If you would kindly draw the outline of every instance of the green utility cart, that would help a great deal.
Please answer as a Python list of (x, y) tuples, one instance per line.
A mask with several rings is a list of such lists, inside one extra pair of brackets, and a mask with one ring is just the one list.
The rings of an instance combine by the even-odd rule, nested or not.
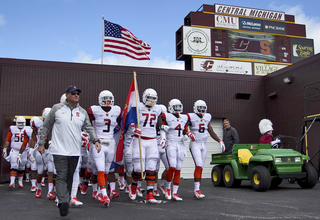
[(235, 144), (231, 153), (212, 154), (212, 160), (210, 164), (215, 165), (212, 169), (211, 176), (212, 182), (214, 186), (239, 187), (242, 180), (250, 180), (253, 188), (257, 191), (265, 191), (272, 187), (277, 187), (282, 181), (284, 179), (296, 180), (299, 185), (303, 188), (313, 188), (316, 184), (318, 180), (318, 174), (314, 166), (306, 162), (311, 159), (309, 157), (291, 149), (275, 149), (269, 144)]

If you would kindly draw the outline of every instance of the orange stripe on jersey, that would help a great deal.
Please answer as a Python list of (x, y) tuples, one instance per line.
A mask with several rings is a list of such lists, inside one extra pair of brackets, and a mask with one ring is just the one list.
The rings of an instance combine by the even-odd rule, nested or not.
[(7, 135), (6, 142), (10, 142), (12, 137), (12, 134), (10, 128), (9, 131)]

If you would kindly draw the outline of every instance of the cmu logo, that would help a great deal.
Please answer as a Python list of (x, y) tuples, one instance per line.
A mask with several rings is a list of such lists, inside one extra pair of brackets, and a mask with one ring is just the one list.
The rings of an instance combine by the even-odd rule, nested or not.
[(214, 63), (215, 62), (211, 60), (208, 60), (204, 61), (201, 65), (202, 69), (206, 71), (208, 70), (212, 70)]

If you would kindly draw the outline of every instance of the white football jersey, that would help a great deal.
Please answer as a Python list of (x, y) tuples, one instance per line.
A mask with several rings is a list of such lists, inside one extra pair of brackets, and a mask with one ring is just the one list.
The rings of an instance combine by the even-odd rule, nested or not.
[(20, 150), (21, 146), (23, 142), (24, 137), (24, 133), (25, 127), (23, 129), (19, 129), (16, 125), (13, 125), (9, 127), (9, 131), (11, 134), (11, 138), (10, 140), (6, 140), (10, 142), (11, 149), (18, 150), (16, 151)]
[(156, 126), (158, 119), (158, 118), (161, 114), (161, 107), (156, 105), (150, 108), (146, 107), (143, 103), (139, 103), (139, 117), (141, 132), (141, 137), (156, 138), (157, 134), (156, 130)]
[(26, 137), (27, 136), (29, 140), (26, 147), (28, 148), (30, 144), (31, 136), (33, 131), (32, 127), (28, 126), (25, 126), (24, 129), (24, 137)]
[[(37, 132), (36, 138), (36, 142), (37, 144), (40, 139), (40, 134), (43, 127), (43, 121), (41, 119), (37, 118), (35, 118), (35, 119), (32, 123), (33, 130), (34, 128)], [(33, 147), (36, 148), (36, 147), (37, 146)]]
[(205, 113), (201, 119), (197, 114), (193, 113), (189, 113), (188, 115), (187, 113), (188, 121), (192, 122), (190, 126), (189, 124), (190, 132), (194, 135), (196, 143), (197, 142), (206, 142), (208, 137), (208, 132), (207, 132), (209, 124), (210, 124), (212, 117), (210, 113)]
[(117, 118), (122, 115), (121, 114), (121, 109), (120, 107), (115, 105), (111, 107), (110, 111), (107, 112), (103, 110), (101, 106), (95, 105), (94, 105), (89, 108), (88, 113), (89, 116), (92, 120), (92, 124), (95, 130), (96, 134), (99, 139), (113, 139), (114, 134), (114, 130), (118, 123), (117, 122)]
[(179, 118), (175, 117), (172, 113), (163, 113), (162, 115), (164, 116), (163, 121), (164, 119), (169, 127), (169, 131), (166, 134), (166, 139), (171, 141), (175, 141), (178, 142), (183, 141), (183, 131), (186, 124), (188, 120), (187, 115), (181, 113)]

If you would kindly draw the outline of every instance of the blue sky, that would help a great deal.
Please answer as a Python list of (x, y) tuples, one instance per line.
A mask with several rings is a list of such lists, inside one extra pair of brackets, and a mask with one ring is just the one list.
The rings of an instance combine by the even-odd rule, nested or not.
[(109, 53), (103, 53), (104, 64), (180, 69), (184, 69), (184, 62), (175, 60), (175, 33), (183, 24), (184, 18), (190, 11), (196, 11), (203, 4), (222, 4), (269, 10), (281, 11), (287, 14), (295, 15), (296, 23), (305, 24), (307, 28), (307, 38), (314, 39), (316, 53), (320, 52), (320, 40), (316, 37), (320, 36), (320, 16), (318, 12), (320, 4), (319, 0), (308, 0), (304, 1), (298, 0), (265, 1), (249, 0), (240, 1), (232, 0), (217, 1), (165, 0), (160, 1), (146, 0), (133, 1), (125, 0), (110, 1), (104, 0), (0, 0), (0, 58), (10, 58), (40, 60), (70, 62), (95, 63), (99, 64), (101, 59), (102, 29), (102, 14), (105, 19), (129, 29), (135, 36), (151, 45), (151, 61), (136, 61), (127, 57)]

